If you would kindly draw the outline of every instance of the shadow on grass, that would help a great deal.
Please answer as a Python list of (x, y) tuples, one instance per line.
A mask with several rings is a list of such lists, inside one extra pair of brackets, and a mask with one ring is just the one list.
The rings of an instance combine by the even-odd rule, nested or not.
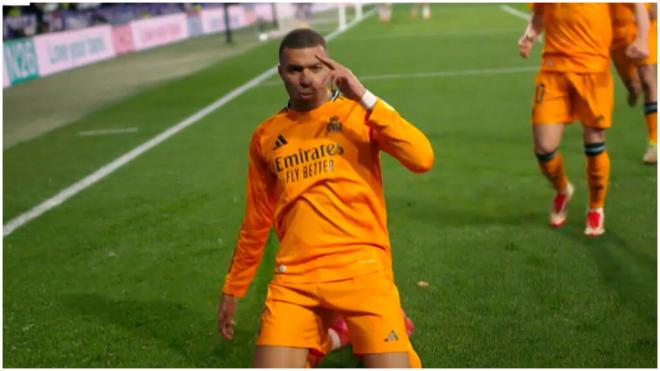
[(440, 200), (423, 201), (417, 198), (396, 194), (388, 196), (387, 208), (393, 219), (413, 220), (421, 224), (427, 224), (435, 228), (442, 227), (462, 227), (479, 225), (484, 226), (500, 226), (504, 225), (515, 226), (523, 226), (533, 223), (544, 223), (547, 217), (545, 209), (541, 210), (512, 209), (511, 205), (521, 201), (515, 197), (499, 197), (496, 204), (489, 204), (477, 209), (474, 204), (479, 202), (474, 200), (469, 203), (457, 205), (455, 201), (444, 203)]
[(581, 229), (561, 230), (565, 235), (585, 247), (597, 265), (602, 279), (605, 284), (617, 293), (623, 304), (631, 308), (644, 320), (653, 324), (654, 329), (657, 322), (657, 261), (629, 244), (625, 239), (618, 235), (615, 229), (609, 228), (604, 235), (596, 238), (584, 236)]
[[(155, 341), (159, 343), (182, 356), (186, 361), (185, 367), (204, 368), (224, 368), (251, 367), (255, 333), (237, 328), (233, 342), (224, 341), (216, 332), (215, 318), (206, 321), (196, 313), (179, 303), (159, 301), (114, 300), (94, 294), (80, 294), (62, 296), (63, 303), (84, 316), (95, 317), (101, 322), (117, 325), (148, 341)], [(350, 347), (329, 354), (321, 364), (320, 368), (356, 368), (362, 363), (353, 356)], [(151, 364), (117, 365), (121, 367), (173, 367), (164, 360), (162, 364)], [(90, 364), (83, 367), (107, 367), (106, 364)]]
[[(249, 344), (255, 335), (237, 327), (233, 342), (224, 341), (217, 333), (214, 315), (202, 317), (182, 304), (173, 302), (157, 301), (117, 300), (107, 298), (94, 294), (81, 294), (62, 296), (64, 304), (85, 316), (95, 317), (101, 322), (117, 325), (148, 341), (155, 341), (179, 354), (185, 359), (186, 367), (250, 367), (251, 363), (253, 346)], [(121, 367), (172, 367), (163, 360), (163, 364), (149, 364), (121, 365)], [(108, 366), (91, 364), (84, 367), (106, 367)], [(148, 357), (144, 362), (153, 362), (153, 357)]]

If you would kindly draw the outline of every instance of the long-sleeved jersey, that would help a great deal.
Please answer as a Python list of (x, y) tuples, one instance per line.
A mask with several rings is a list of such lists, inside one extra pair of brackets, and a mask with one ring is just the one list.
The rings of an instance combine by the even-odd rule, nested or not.
[(609, 53), (612, 36), (612, 25), (610, 9), (610, 5), (606, 3), (534, 3), (535, 11), (542, 11), (546, 35), (543, 49), (541, 69), (545, 71), (553, 71), (577, 73), (597, 73), (609, 71)]
[(369, 113), (360, 104), (335, 94), (332, 99), (315, 109), (306, 112), (284, 109), (258, 126), (252, 137), (249, 152), (246, 211), (230, 268), (225, 280), (224, 294), (243, 297), (257, 270), (272, 225), (280, 242), (276, 255), (275, 273), (279, 279), (289, 282), (325, 282), (344, 279), (379, 270), (391, 271), (391, 256), (379, 152), (383, 151), (398, 159), (404, 166), (414, 172), (422, 172), (430, 169), (434, 160), (432, 147), (423, 133), (405, 120), (380, 98)]

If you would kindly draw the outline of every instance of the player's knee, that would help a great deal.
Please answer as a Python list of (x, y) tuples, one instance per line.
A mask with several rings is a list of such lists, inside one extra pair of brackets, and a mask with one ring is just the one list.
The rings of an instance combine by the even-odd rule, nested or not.
[(644, 106), (644, 114), (647, 115), (657, 113), (657, 102), (655, 101), (651, 102), (646, 102)]
[(602, 153), (606, 150), (606, 144), (603, 140), (602, 142), (584, 143), (585, 154), (588, 156), (596, 156)]
[(584, 144), (591, 143), (598, 143), (605, 142), (606, 138), (606, 133), (605, 129), (595, 128), (585, 126), (584, 137)]
[(537, 151), (536, 151), (535, 155), (538, 161), (542, 162), (546, 162), (551, 160), (556, 157), (557, 152), (556, 150), (554, 151), (550, 151), (541, 153)]
[(555, 157), (558, 149), (557, 146), (545, 143), (539, 143), (535, 145), (534, 151), (536, 156), (539, 161), (548, 161)]

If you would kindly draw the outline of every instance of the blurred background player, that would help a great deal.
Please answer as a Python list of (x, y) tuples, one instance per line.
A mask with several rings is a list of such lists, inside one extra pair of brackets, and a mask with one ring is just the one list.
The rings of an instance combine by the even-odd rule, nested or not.
[[(613, 85), (609, 66), (612, 35), (612, 23), (609, 3), (534, 3), (529, 23), (518, 43), (520, 55), (527, 58), (536, 39), (544, 29), (545, 35), (541, 66), (535, 82), (535, 93), (533, 98), (532, 125), (535, 152), (541, 170), (556, 191), (550, 214), (550, 225), (558, 228), (566, 221), (568, 204), (575, 189), (568, 179), (559, 149), (565, 125), (579, 119), (583, 126), (583, 140), (587, 162), (586, 168), (589, 190), (589, 197), (585, 231), (587, 236), (598, 236), (604, 233), (604, 207), (610, 171), (610, 162), (605, 143), (606, 137), (605, 130), (610, 127), (613, 105)], [(638, 31), (635, 39), (626, 49), (627, 55), (635, 60), (648, 56), (648, 16), (643, 4), (634, 4), (635, 18)]]
[(298, 24), (298, 28), (309, 28), (312, 16), (312, 3), (293, 3), (295, 10), (294, 16)]
[(428, 3), (414, 3), (411, 9), (411, 18), (416, 19), (419, 11), (420, 6), (422, 9), (422, 18), (425, 19), (430, 19), (431, 17), (431, 11), (430, 4)]
[(388, 23), (391, 21), (392, 11), (392, 4), (390, 3), (385, 3), (378, 5), (379, 17), (380, 21), (384, 23)]
[(647, 148), (642, 160), (648, 164), (656, 164), (657, 160), (657, 3), (646, 3), (649, 16), (650, 24), (648, 35), (649, 54), (647, 58), (636, 60), (629, 58), (626, 54), (627, 47), (634, 41), (637, 32), (633, 4), (616, 3), (612, 5), (613, 29), (613, 37), (611, 53), (614, 64), (628, 92), (628, 104), (634, 107), (642, 91), (644, 95), (644, 113), (647, 130)]

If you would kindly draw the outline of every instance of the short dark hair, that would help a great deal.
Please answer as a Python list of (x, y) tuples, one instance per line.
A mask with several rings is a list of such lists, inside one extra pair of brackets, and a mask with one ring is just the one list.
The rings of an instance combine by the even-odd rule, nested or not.
[(280, 56), (284, 48), (299, 49), (313, 47), (321, 45), (325, 50), (326, 44), (325, 39), (318, 32), (308, 28), (301, 28), (290, 31), (282, 40), (279, 49)]

